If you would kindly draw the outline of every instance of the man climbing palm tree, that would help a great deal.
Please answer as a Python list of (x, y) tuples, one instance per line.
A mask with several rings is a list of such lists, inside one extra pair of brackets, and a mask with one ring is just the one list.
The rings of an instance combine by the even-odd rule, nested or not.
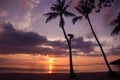
[(67, 42), (69, 50), (70, 64), (70, 73), (69, 78), (71, 79), (75, 79), (76, 77), (73, 69), (72, 58), (72, 52), (70, 43), (68, 37), (64, 28), (65, 22), (63, 17), (65, 16), (68, 17), (72, 16), (72, 17), (75, 15), (67, 11), (67, 9), (69, 6), (70, 2), (69, 1), (67, 5), (66, 2), (66, 0), (57, 0), (56, 4), (52, 3), (53, 6), (51, 7), (50, 8), (52, 12), (49, 12), (43, 15), (49, 16), (48, 17), (46, 21), (46, 23), (53, 19), (57, 18), (58, 16), (60, 20), (59, 25), (63, 32), (65, 38)]

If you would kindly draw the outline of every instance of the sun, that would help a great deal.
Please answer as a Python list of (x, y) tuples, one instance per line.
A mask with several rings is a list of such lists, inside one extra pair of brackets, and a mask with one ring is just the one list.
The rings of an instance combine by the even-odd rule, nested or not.
[(53, 64), (53, 59), (51, 57), (48, 62), (51, 64), (52, 62)]

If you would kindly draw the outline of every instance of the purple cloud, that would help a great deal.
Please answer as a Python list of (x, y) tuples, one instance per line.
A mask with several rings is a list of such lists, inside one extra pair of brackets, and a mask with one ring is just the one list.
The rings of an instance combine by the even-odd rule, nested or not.
[(94, 47), (97, 45), (91, 41), (84, 41), (83, 37), (79, 37), (81, 38), (76, 38), (72, 40), (72, 48), (80, 51), (85, 53), (89, 53), (94, 51)]
[[(13, 25), (8, 23), (8, 24), (1, 25), (0, 28), (1, 28), (0, 35), (0, 54), (15, 54), (19, 53), (28, 54), (37, 54), (46, 55), (63, 56), (68, 55), (69, 52), (68, 51), (67, 45), (66, 41), (54, 40), (56, 41), (50, 41), (44, 36), (38, 34), (34, 32), (25, 32), (14, 28)], [(78, 37), (80, 38), (76, 38), (72, 39), (72, 47), (74, 55), (77, 53), (83, 52), (84, 54), (92, 56), (89, 54), (92, 52), (94, 52), (94, 47), (96, 47), (96, 44), (91, 41), (84, 41), (83, 37)]]
[(116, 46), (118, 47), (112, 48), (109, 50), (109, 54), (114, 55), (120, 55), (120, 45)]

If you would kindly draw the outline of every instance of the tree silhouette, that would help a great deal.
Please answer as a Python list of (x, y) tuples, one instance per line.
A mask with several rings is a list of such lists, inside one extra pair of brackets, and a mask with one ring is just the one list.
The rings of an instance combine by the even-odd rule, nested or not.
[(59, 25), (63, 32), (65, 38), (67, 42), (69, 50), (70, 64), (70, 73), (69, 78), (72, 79), (76, 79), (76, 77), (73, 69), (72, 58), (72, 54), (71, 45), (68, 37), (64, 28), (65, 22), (63, 17), (66, 16), (67, 17), (71, 17), (75, 16), (75, 15), (67, 11), (67, 9), (68, 9), (71, 2), (71, 1), (66, 4), (66, 0), (56, 0), (58, 1), (54, 4), (55, 3), (52, 3), (52, 7), (50, 7), (50, 8), (52, 12), (49, 12), (43, 15), (47, 16), (47, 18), (46, 23), (53, 19), (57, 18), (58, 16), (60, 20)]
[(112, 32), (111, 35), (115, 35), (119, 34), (120, 30), (120, 14), (119, 12), (117, 18), (113, 20), (110, 24), (111, 25), (115, 26), (115, 27)]
[[(103, 49), (101, 44), (99, 40), (96, 35), (90, 20), (89, 15), (93, 10), (95, 8), (94, 3), (95, 5), (95, 0), (80, 0), (79, 4), (76, 8), (75, 6), (75, 9), (86, 18), (90, 26), (90, 28), (99, 46), (103, 56), (106, 64), (108, 68), (109, 72), (109, 75), (112, 76), (113, 76), (113, 72), (109, 64)], [(80, 16), (75, 16), (77, 17), (73, 18), (72, 22), (73, 22), (74, 25), (76, 21), (81, 20), (82, 17)]]
[[(105, 7), (111, 7), (113, 2), (116, 0), (99, 0), (97, 6), (96, 4), (97, 9), (96, 12), (100, 12), (101, 9)], [(92, 1), (93, 0), (91, 0), (91, 1)]]

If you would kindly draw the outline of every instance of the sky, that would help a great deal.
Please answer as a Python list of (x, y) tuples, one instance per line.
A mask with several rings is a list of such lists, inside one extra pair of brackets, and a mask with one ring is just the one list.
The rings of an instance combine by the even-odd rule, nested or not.
[[(47, 59), (48, 56), (56, 58), (61, 58), (65, 57), (65, 61), (67, 59), (69, 55), (67, 46), (62, 30), (59, 26), (59, 18), (53, 20), (46, 24), (45, 22), (47, 18), (47, 17), (42, 14), (44, 14), (50, 11), (49, 7), (51, 6), (51, 1), (54, 2), (57, 0), (1, 0), (0, 3), (0, 64), (2, 64), (6, 65), (10, 63), (12, 64), (13, 60), (17, 60), (14, 64), (22, 60), (23, 58), (23, 62), (30, 64), (36, 64), (38, 63), (37, 59), (42, 62), (38, 64), (42, 64), (45, 63), (41, 61), (49, 61), (49, 59)], [(119, 39), (120, 39), (119, 35), (117, 36), (110, 36), (111, 31), (114, 27), (109, 25), (112, 20), (112, 19), (116, 18), (116, 15), (119, 11), (119, 7), (117, 3), (113, 3), (116, 4), (109, 8), (106, 8), (102, 9), (100, 13), (96, 13), (94, 12), (90, 14), (90, 19), (94, 29), (102, 45), (105, 52), (108, 57), (112, 57), (113, 56), (112, 60), (120, 57), (120, 46)], [(98, 46), (92, 34), (88, 23), (84, 17), (81, 21), (78, 21), (74, 26), (71, 22), (72, 18), (64, 18), (65, 20), (65, 29), (67, 34), (69, 33), (74, 34), (75, 37), (72, 40), (72, 44), (73, 56), (79, 57), (87, 57), (92, 58), (97, 57), (101, 57), (102, 55)], [(71, 6), (68, 11), (72, 12), (77, 15), (81, 15), (73, 8), (77, 5), (78, 1), (79, 0), (72, 0), (72, 2)], [(8, 22), (12, 24), (6, 24), (4, 23), (9, 23)], [(25, 62), (26, 58), (28, 62)], [(29, 60), (34, 60), (30, 62), (29, 61)]]

